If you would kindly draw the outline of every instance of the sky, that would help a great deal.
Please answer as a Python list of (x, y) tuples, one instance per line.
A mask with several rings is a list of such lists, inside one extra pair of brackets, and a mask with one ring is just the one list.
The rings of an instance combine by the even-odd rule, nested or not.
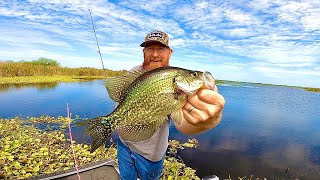
[(238, 81), (277, 84), (320, 88), (320, 0), (219, 0), (211, 1), (193, 0), (189, 1), (173, 0), (150, 1), (144, 0), (137, 1), (133, 0), (122, 1), (90, 0), (0, 0), (0, 60), (32, 60), (44, 57), (57, 60), (64, 67), (89, 67), (102, 68), (88, 9), (91, 11), (105, 67), (114, 70), (128, 70), (143, 62), (143, 54), (140, 45), (148, 32), (155, 30), (159, 30), (167, 32), (170, 38), (170, 45), (173, 50), (170, 65), (184, 68), (211, 72), (216, 79)]

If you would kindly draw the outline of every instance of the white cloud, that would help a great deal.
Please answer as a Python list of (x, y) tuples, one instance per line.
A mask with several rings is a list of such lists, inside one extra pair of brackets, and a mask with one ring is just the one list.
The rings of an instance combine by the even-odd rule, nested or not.
[(189, 28), (195, 30), (209, 30), (213, 31), (217, 28), (214, 26), (221, 22), (223, 17), (222, 15), (223, 9), (221, 9), (213, 4), (215, 3), (209, 3), (201, 2), (199, 3), (194, 4), (196, 5), (190, 4), (181, 4), (180, 7), (175, 10), (174, 14), (174, 18), (186, 24), (188, 29)]
[(137, 11), (141, 11), (142, 10), (147, 12), (153, 15), (162, 16), (166, 15), (167, 10), (169, 7), (171, 5), (175, 3), (175, 1), (170, 0), (154, 1), (142, 0), (140, 1), (131, 0), (127, 1), (124, 1), (120, 2), (121, 7), (122, 6), (125, 6), (129, 8), (133, 9)]
[(176, 39), (172, 39), (170, 42), (170, 46), (175, 47), (182, 47), (187, 45), (187, 40), (182, 38), (178, 38)]
[(280, 77), (293, 75), (294, 76), (302, 76), (300, 75), (314, 76), (320, 78), (320, 72), (315, 71), (311, 71), (307, 69), (302, 69), (297, 71), (296, 69), (292, 70), (288, 70), (279, 68), (271, 67), (254, 67), (253, 69), (259, 72), (263, 73), (267, 76), (278, 77), (278, 78)]
[(248, 13), (242, 12), (240, 10), (232, 9), (226, 9), (224, 12), (225, 17), (234, 23), (233, 26), (246, 25), (250, 25), (258, 23), (257, 21), (258, 21), (255, 17)]
[(275, 1), (267, 0), (246, 2), (242, 1), (225, 1), (221, 2), (200, 0), (196, 0), (188, 2), (174, 1), (156, 1), (150, 2), (142, 1), (110, 2), (102, 0), (95, 1), (81, 0), (55, 0), (50, 2), (42, 0), (31, 0), (27, 1), (5, 1), (0, 4), (0, 22), (2, 26), (0, 30), (2, 36), (0, 40), (1, 58), (10, 59), (37, 58), (41, 56), (61, 59), (63, 65), (70, 66), (78, 65), (100, 67), (100, 62), (92, 62), (97, 60), (98, 54), (88, 9), (91, 9), (102, 54), (114, 69), (130, 69), (130, 66), (141, 63), (142, 59), (140, 44), (148, 32), (155, 29), (163, 30), (169, 33), (174, 51), (171, 64), (185, 67), (209, 70), (218, 78), (223, 79), (297, 85), (314, 86), (319, 87), (320, 43), (320, 20), (320, 2), (316, 0), (290, 1)]
[(226, 34), (231, 37), (236, 37), (234, 38), (241, 37), (245, 37), (252, 36), (254, 34), (250, 29), (244, 28), (233, 28), (235, 29), (230, 29), (226, 30)]
[(23, 48), (25, 43), (22, 42), (27, 42), (28, 45), (25, 46), (32, 46), (36, 45), (43, 46), (55, 46), (63, 48), (72, 48), (72, 46), (68, 43), (64, 41), (54, 39), (54, 38), (49, 37), (44, 33), (40, 31), (27, 29), (16, 29), (13, 31), (9, 31), (9, 29), (0, 29), (0, 33), (2, 36), (1, 40), (5, 46), (15, 46), (15, 47), (19, 46), (23, 46)]

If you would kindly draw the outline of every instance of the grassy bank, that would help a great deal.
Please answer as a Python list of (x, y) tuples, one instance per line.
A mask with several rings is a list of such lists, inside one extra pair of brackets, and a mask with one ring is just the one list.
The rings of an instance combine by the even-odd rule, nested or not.
[(216, 80), (216, 83), (217, 85), (222, 84), (226, 84), (232, 86), (242, 86), (244, 84), (249, 84), (265, 86), (275, 86), (286, 87), (297, 88), (312, 92), (320, 92), (320, 88), (312, 88), (308, 87), (294, 86), (282, 85), (270, 84), (260, 83), (244, 82), (237, 81), (221, 80)]
[(24, 84), (41, 83), (45, 83), (64, 82), (73, 82), (83, 80), (102, 79), (106, 78), (103, 76), (18, 76), (16, 77), (0, 77), (0, 84)]
[(106, 70), (85, 67), (79, 68), (72, 68), (62, 67), (54, 60), (43, 58), (39, 58), (38, 60), (28, 61), (15, 62), (11, 61), (0, 61), (0, 84), (22, 84), (45, 83), (68, 82), (72, 82), (81, 80), (100, 79), (107, 77), (117, 76), (122, 74), (127, 71), (115, 71), (106, 69)]
[[(16, 62), (10, 61), (0, 61), (0, 84), (19, 84), (42, 83), (63, 82), (67, 82), (78, 81), (84, 79), (103, 79), (105, 76), (104, 71), (101, 69), (90, 68), (86, 67), (78, 68), (73, 68), (61, 67), (57, 61), (50, 59), (44, 58), (40, 58), (37, 60)], [(307, 91), (314, 92), (320, 92), (320, 88), (301, 87), (297, 86), (278, 85), (258, 83), (242, 82), (222, 80), (216, 80), (216, 84), (226, 84), (234, 86), (240, 86), (245, 83), (246, 84), (251, 84), (269, 86), (281, 86), (298, 88), (303, 89)], [(105, 71), (107, 77), (117, 76), (122, 74), (127, 71), (115, 71), (106, 69)]]
[[(104, 71), (101, 69), (90, 68), (86, 67), (76, 68), (61, 67), (58, 63), (54, 63), (55, 61), (54, 60), (42, 62), (42, 59), (38, 59), (40, 60), (28, 61), (15, 62), (9, 61), (0, 61), (0, 78), (9, 77), (32, 76), (104, 76)], [(106, 75), (109, 76), (116, 76), (124, 73), (126, 71), (115, 71), (106, 69)]]
[(320, 92), (320, 88), (312, 88), (306, 87), (302, 87), (303, 89), (311, 92)]
[[(24, 119), (17, 117), (10, 119), (4, 119), (0, 118), (0, 179), (18, 179), (25, 178), (42, 174), (46, 174), (61, 170), (66, 170), (72, 168), (75, 166), (68, 136), (65, 135), (66, 125), (71, 119), (60, 117), (56, 118), (45, 116), (41, 117)], [(171, 140), (168, 154), (165, 159), (164, 166), (164, 174), (162, 179), (200, 179), (196, 175), (194, 170), (186, 166), (177, 155), (178, 150), (188, 147), (195, 147), (197, 142), (196, 140), (190, 140), (183, 144), (175, 140)], [(106, 158), (110, 158), (117, 161), (116, 156), (117, 149), (113, 143), (109, 148), (101, 147), (94, 152), (90, 153), (90, 146), (74, 142), (73, 145), (76, 152), (79, 166), (92, 162)], [(37, 128), (39, 124), (46, 128), (45, 130)]]

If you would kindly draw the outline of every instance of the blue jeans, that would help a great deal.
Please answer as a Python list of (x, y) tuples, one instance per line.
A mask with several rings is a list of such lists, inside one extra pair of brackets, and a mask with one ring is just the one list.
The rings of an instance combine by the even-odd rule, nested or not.
[(164, 157), (159, 161), (155, 162), (151, 161), (136, 153), (132, 151), (118, 139), (118, 155), (117, 153), (121, 180), (137, 180), (138, 176), (141, 180), (150, 180), (159, 179), (162, 174), (163, 167)]

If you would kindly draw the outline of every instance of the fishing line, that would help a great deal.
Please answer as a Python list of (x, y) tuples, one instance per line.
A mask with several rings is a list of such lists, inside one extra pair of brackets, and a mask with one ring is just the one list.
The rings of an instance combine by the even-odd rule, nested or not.
[[(91, 10), (89, 9), (88, 9), (90, 16), (91, 21), (93, 30), (95, 36), (96, 44), (98, 49), (97, 53), (98, 52), (100, 56), (100, 59), (104, 73), (105, 78), (107, 78), (106, 72), (103, 61), (102, 56), (100, 49), (100, 48), (96, 32), (92, 16)], [(130, 148), (129, 149), (131, 152)], [(119, 174), (120, 176), (120, 171)], [(108, 150), (109, 152), (109, 149)], [(136, 169), (136, 166), (135, 167)]]
[(73, 135), (72, 137), (71, 123), (69, 107), (68, 102), (67, 105), (67, 109), (68, 125), (70, 140), (70, 144), (71, 142), (70, 146), (72, 150), (73, 154), (74, 162), (75, 162), (75, 166), (77, 173), (78, 179), (81, 180), (81, 177), (80, 177), (78, 165), (75, 151), (73, 147), (73, 137), (72, 139)]
[[(92, 25), (95, 36), (97, 46), (98, 50), (98, 52), (100, 56), (101, 63), (103, 68), (105, 77), (107, 78), (106, 73), (104, 66), (104, 65), (100, 49), (96, 33), (92, 17), (91, 11), (89, 8), (88, 11), (89, 11)], [(136, 166), (135, 160), (130, 156), (132, 161), (133, 161), (134, 167), (136, 170), (139, 175), (139, 172)], [(127, 144), (127, 146), (131, 154), (133, 154), (131, 150)]]
[[(98, 39), (96, 33), (94, 24), (91, 11), (92, 10), (88, 9), (90, 16), (91, 21), (93, 30), (95, 36), (96, 44), (98, 49), (97, 53), (98, 52), (100, 56), (100, 59), (104, 73), (105, 78), (107, 78), (106, 70), (105, 69), (103, 60), (102, 55), (101, 53), (99, 44)], [(114, 106), (116, 106), (116, 103), (114, 103)]]
[(98, 39), (96, 33), (94, 23), (92, 17), (91, 11), (89, 8), (88, 10), (90, 14), (91, 21), (94, 34), (95, 34), (95, 38), (98, 50), (97, 52), (98, 52), (100, 56), (100, 60), (103, 68), (105, 78), (106, 76), (107, 78), (106, 72), (103, 61), (102, 56), (100, 49), (99, 42), (98, 44)]

